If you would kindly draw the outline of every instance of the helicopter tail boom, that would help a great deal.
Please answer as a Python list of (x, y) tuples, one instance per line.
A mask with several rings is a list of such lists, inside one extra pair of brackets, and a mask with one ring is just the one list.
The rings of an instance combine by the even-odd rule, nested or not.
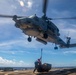
[(67, 45), (67, 44), (59, 47), (62, 48), (67, 48), (76, 47), (76, 42), (75, 44), (71, 44)]

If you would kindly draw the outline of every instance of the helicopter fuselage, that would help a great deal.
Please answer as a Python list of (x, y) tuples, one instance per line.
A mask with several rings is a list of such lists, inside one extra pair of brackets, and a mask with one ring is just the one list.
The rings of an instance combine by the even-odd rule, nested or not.
[[(16, 27), (21, 29), (23, 32), (25, 34), (29, 36), (32, 36), (37, 38), (41, 40), (42, 41), (47, 42), (45, 43), (49, 42), (56, 43), (56, 38), (59, 37), (60, 33), (59, 35), (59, 29), (55, 26), (56, 25), (51, 22), (52, 21), (47, 21), (44, 19), (40, 18), (35, 15), (25, 18), (18, 19), (14, 22), (16, 22), (15, 25)], [(48, 38), (47, 39), (43, 38), (43, 34), (46, 33), (48, 34)]]

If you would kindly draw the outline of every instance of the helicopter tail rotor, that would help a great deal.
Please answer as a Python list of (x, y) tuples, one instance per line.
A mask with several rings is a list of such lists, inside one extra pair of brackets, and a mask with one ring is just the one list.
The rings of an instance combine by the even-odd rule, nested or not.
[(70, 34), (69, 30), (66, 38), (66, 43), (69, 48), (71, 38), (69, 32)]
[(70, 44), (71, 37), (66, 37), (67, 41), (67, 44)]
[(65, 35), (66, 41), (66, 43), (69, 48), (71, 38), (69, 30), (66, 36)]

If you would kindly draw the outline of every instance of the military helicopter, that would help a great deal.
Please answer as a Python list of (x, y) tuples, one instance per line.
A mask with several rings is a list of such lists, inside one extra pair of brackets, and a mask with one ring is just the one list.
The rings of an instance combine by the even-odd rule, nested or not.
[(60, 35), (58, 27), (52, 22), (51, 21), (51, 20), (62, 19), (76, 19), (75, 17), (67, 18), (48, 18), (46, 15), (47, 8), (48, 2), (48, 0), (43, 0), (43, 9), (42, 13), (43, 11), (43, 16), (41, 17), (36, 16), (36, 14), (28, 17), (24, 16), (20, 16), (14, 15), (15, 16), (8, 15), (4, 15), (0, 14), (0, 17), (7, 18), (11, 18), (15, 21), (15, 25), (16, 27), (21, 29), (25, 35), (29, 35), (28, 36), (27, 40), (30, 42), (32, 41), (32, 37), (35, 37), (37, 41), (38, 41), (44, 44), (47, 44), (48, 42), (55, 43), (55, 45), (54, 49), (58, 49), (57, 45), (59, 45), (60, 48), (63, 48), (76, 47), (76, 44), (70, 44), (70, 41), (71, 37), (67, 37), (67, 42), (64, 42), (60, 37)]

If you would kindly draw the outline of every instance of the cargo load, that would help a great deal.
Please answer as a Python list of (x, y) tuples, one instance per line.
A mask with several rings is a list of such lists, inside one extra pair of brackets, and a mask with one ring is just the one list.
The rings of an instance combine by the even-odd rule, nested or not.
[(45, 63), (43, 64), (38, 66), (37, 71), (38, 72), (49, 72), (47, 71), (51, 70), (52, 65), (47, 63)]

